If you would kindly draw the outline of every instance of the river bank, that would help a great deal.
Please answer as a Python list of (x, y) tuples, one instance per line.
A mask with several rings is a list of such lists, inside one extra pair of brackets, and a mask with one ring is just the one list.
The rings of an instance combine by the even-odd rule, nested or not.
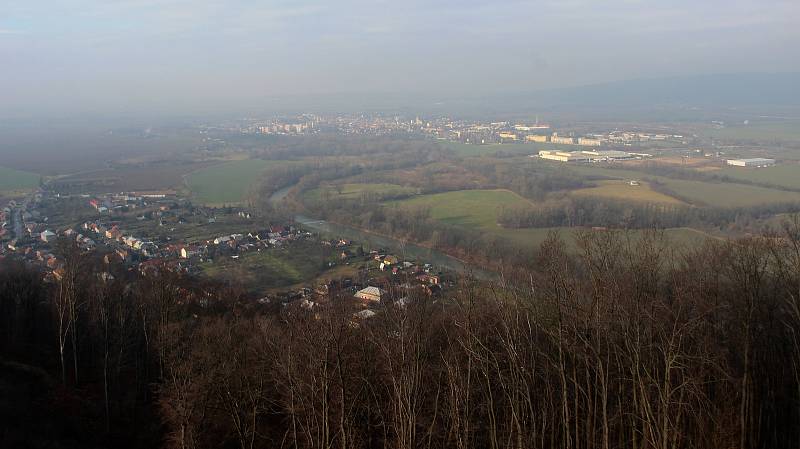
[[(299, 214), (294, 217), (294, 221), (309, 230), (328, 236), (347, 239), (364, 243), (368, 246), (383, 248), (396, 252), (404, 258), (417, 259), (448, 270), (471, 275), (479, 279), (486, 280), (496, 279), (498, 277), (496, 273), (472, 265), (465, 261), (435, 249), (411, 243), (389, 236), (380, 234), (346, 225), (331, 222)], [(270, 203), (277, 204), (284, 200), (294, 186), (288, 186), (274, 192), (270, 197)]]

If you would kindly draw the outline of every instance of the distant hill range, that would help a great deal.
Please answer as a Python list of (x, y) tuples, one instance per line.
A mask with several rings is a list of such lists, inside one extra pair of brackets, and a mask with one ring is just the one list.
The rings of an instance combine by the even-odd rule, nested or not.
[(429, 113), (453, 113), (471, 116), (505, 116), (509, 118), (532, 116), (537, 113), (547, 120), (677, 120), (696, 120), (748, 118), (755, 114), (800, 117), (800, 73), (748, 74), (725, 74), (629, 80), (566, 88), (484, 95), (478, 97), (442, 101), (424, 108)]
[(716, 106), (778, 105), (795, 106), (800, 105), (800, 73), (758, 74), (725, 74), (630, 80), (568, 88), (538, 91), (509, 97), (528, 102), (532, 101), (547, 106), (573, 105), (580, 106), (602, 106), (631, 107), (660, 105), (683, 105)]
[[(426, 117), (448, 115), (486, 119), (527, 119), (540, 115), (546, 122), (554, 119), (665, 120), (698, 120), (751, 117), (756, 114), (800, 117), (800, 72), (787, 73), (743, 73), (636, 79), (556, 89), (518, 89), (514, 91), (466, 95), (452, 93), (416, 92), (373, 93), (361, 92), (269, 96), (265, 97), (254, 96), (245, 101), (234, 100), (229, 104), (214, 104), (213, 110), (202, 109), (149, 112), (143, 115), (151, 120), (153, 116), (210, 119), (224, 119), (249, 115), (292, 114), (315, 112), (326, 114), (365, 112), (391, 113)], [(17, 120), (1, 120), (0, 127), (30, 122), (39, 125), (41, 121), (24, 118)], [(88, 115), (83, 121), (113, 120), (114, 114)], [(474, 91), (493, 91), (493, 86), (480, 85)], [(122, 123), (135, 117), (134, 113), (119, 116)]]
[[(746, 109), (748, 113), (783, 114), (792, 109), (791, 116), (798, 116), (800, 107), (800, 72), (771, 74), (755, 73), (722, 74), (629, 80), (557, 89), (525, 90), (466, 95), (452, 93), (415, 92), (373, 93), (359, 92), (323, 94), (286, 95), (269, 97), (254, 97), (251, 103), (234, 108), (237, 117), (247, 113), (254, 115), (276, 113), (297, 114), (309, 111), (332, 114), (347, 112), (376, 112), (428, 117), (446, 115), (492, 119), (526, 117), (541, 114), (543, 119), (653, 119), (657, 120), (722, 118), (716, 113), (735, 114)], [(476, 86), (476, 91), (496, 89), (488, 85)]]
[(525, 116), (540, 113), (548, 120), (555, 118), (606, 119), (679, 119), (694, 120), (712, 117), (721, 118), (718, 114), (730, 115), (758, 113), (800, 115), (800, 73), (737, 73), (628, 80), (566, 88), (520, 91), (469, 96), (418, 94), (361, 94), (317, 96), (313, 98), (293, 99), (295, 107), (301, 104), (322, 109), (326, 106), (332, 111), (343, 108), (354, 110), (395, 111), (399, 113), (430, 115), (448, 114), (481, 117)]

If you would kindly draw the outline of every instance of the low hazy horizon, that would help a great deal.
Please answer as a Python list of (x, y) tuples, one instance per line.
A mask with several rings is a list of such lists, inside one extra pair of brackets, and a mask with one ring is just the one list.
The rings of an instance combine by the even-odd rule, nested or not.
[(616, 0), (600, 4), (588, 1), (419, 2), (315, 1), (251, 3), (213, 0), (111, 1), (87, 0), (41, 4), (15, 2), (0, 12), (0, 60), (7, 61), (0, 73), (0, 117), (119, 113), (182, 114), (250, 110), (276, 98), (391, 94), (454, 98), (588, 85), (624, 80), (725, 73), (780, 73), (800, 71), (800, 61), (786, 52), (800, 45), (800, 30), (793, 24), (800, 15), (800, 3), (785, 0), (689, 1)]

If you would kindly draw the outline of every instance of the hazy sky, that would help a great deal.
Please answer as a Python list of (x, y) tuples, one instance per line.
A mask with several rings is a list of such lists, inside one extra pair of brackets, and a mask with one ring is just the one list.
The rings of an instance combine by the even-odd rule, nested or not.
[(524, 90), (666, 75), (752, 71), (769, 72), (800, 71), (800, 0), (602, 0), (485, 1), (467, 0), (346, 1), (165, 0), (0, 0), (0, 115), (77, 111), (234, 108), (268, 96), (311, 93), (429, 92), (461, 94)]

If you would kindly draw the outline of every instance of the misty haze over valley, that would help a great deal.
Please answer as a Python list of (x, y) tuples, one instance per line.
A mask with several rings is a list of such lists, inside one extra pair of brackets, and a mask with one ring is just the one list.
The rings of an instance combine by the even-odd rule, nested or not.
[(34, 2), (9, 0), (0, 11), (0, 448), (87, 448), (702, 449), (797, 448), (800, 442), (800, 37), (800, 3), (790, 0), (613, 0), (393, 1), (93, 0)]

